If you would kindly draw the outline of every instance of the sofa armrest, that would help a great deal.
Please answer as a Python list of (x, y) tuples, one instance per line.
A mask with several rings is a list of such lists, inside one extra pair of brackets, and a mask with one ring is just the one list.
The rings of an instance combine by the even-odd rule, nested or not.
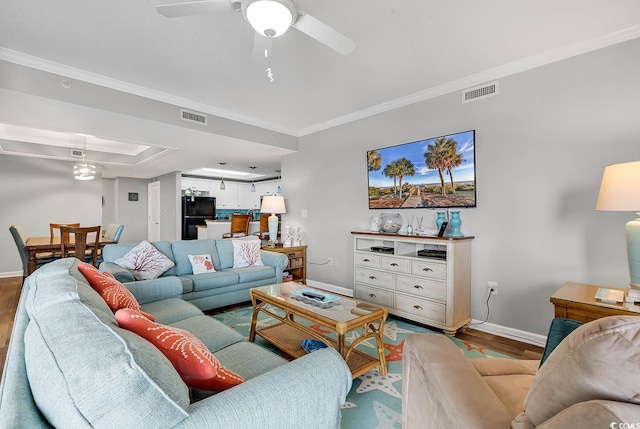
[(456, 345), (447, 337), (434, 334), (410, 334), (406, 340), (403, 352), (402, 425), (403, 429), (421, 428), (427, 420), (432, 427), (445, 428), (481, 428), (492, 429), (509, 427), (513, 418), (499, 399)]
[[(538, 429), (567, 428), (622, 428), (626, 427), (633, 428), (640, 422), (640, 405), (629, 403), (605, 400), (592, 400), (575, 404), (559, 413), (550, 419), (537, 426)], [(532, 429), (537, 427), (531, 423), (530, 426), (514, 426), (518, 429)]]
[(261, 250), (261, 258), (264, 264), (274, 267), (278, 271), (282, 272), (288, 266), (289, 260), (287, 256), (281, 253), (268, 251), (266, 250)]
[(245, 428), (250, 429), (262, 427), (299, 428), (340, 428), (341, 408), (352, 383), (351, 374), (344, 361), (335, 349), (322, 349), (267, 372), (230, 389), (207, 398), (191, 405), (188, 411), (189, 416), (179, 424), (175, 428)]
[(124, 285), (127, 289), (131, 291), (139, 304), (144, 304), (170, 298), (181, 298), (183, 290), (182, 284), (179, 278), (174, 276), (170, 276), (166, 277), (160, 277), (156, 279), (139, 281), (126, 283)]
[(99, 266), (99, 270), (102, 272), (107, 272), (114, 276), (115, 279), (122, 283), (135, 282), (135, 278), (131, 272), (124, 268), (112, 262), (102, 262)]

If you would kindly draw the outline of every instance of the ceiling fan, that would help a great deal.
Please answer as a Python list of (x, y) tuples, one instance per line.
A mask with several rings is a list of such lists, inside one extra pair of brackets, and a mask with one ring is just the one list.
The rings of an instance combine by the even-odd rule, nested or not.
[(162, 5), (157, 6), (157, 11), (162, 15), (170, 18), (231, 11), (240, 11), (244, 17), (256, 31), (259, 35), (272, 39), (285, 33), (290, 27), (302, 32), (343, 55), (347, 55), (355, 49), (356, 43), (352, 40), (310, 15), (298, 10), (292, 0), (204, 0)]

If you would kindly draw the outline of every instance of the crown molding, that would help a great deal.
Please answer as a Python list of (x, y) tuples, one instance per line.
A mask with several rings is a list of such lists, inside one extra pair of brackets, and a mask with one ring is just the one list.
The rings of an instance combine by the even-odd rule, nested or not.
[(532, 69), (640, 37), (640, 23), (630, 27), (567, 46), (557, 48), (453, 81), (386, 102), (301, 129), (294, 129), (271, 123), (166, 93), (104, 76), (4, 48), (0, 48), (0, 59), (33, 68), (139, 96), (189, 109), (296, 137), (300, 137), (369, 117), (470, 87)]
[(153, 100), (173, 105), (211, 115), (280, 133), (297, 137), (297, 130), (260, 120), (191, 100), (160, 91), (137, 85), (80, 69), (0, 47), (0, 59), (13, 63), (74, 79)]
[(586, 41), (554, 49), (500, 66), (472, 75), (396, 99), (336, 118), (297, 131), (298, 137), (303, 136), (386, 112), (453, 92), (463, 90), (487, 82), (536, 68), (579, 55), (627, 41), (640, 37), (640, 23), (628, 28), (594, 38)]

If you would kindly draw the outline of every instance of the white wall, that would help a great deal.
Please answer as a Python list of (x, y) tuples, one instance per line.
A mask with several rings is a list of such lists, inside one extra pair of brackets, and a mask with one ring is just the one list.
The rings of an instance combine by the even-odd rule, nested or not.
[(156, 178), (160, 183), (160, 240), (166, 240), (173, 241), (181, 239), (181, 185), (182, 179), (181, 172), (173, 172)]
[[(116, 223), (125, 225), (122, 235), (120, 239), (120, 243), (138, 243), (147, 239), (148, 187), (149, 180), (143, 179), (125, 178), (121, 177), (114, 180), (114, 186), (116, 201)], [(138, 201), (129, 201), (128, 198), (129, 193), (138, 193)]]
[[(479, 319), (485, 308), (486, 281), (498, 281), (499, 294), (491, 299), (491, 323), (545, 335), (554, 312), (548, 298), (567, 280), (624, 287), (629, 281), (624, 242), (624, 223), (633, 217), (632, 213), (595, 212), (594, 207), (604, 166), (610, 163), (640, 160), (640, 55), (640, 39), (500, 79), (500, 96), (462, 105), (460, 92), (453, 93), (301, 138), (298, 153), (284, 157), (282, 165), (287, 211), (282, 223), (302, 226), (309, 262), (322, 262), (331, 256), (338, 262), (335, 266), (309, 266), (307, 278), (351, 289), (353, 284), (351, 231), (368, 230), (370, 217), (381, 212), (368, 210), (366, 156), (367, 150), (473, 129), (476, 135), (477, 208), (461, 210), (462, 233), (474, 236), (472, 271), (472, 316)], [(426, 209), (399, 210), (404, 217), (424, 216), (425, 222), (434, 223), (436, 212)], [(303, 209), (308, 211), (307, 219), (300, 216)]]
[(2, 227), (0, 237), (0, 273), (21, 273), (22, 267), (21, 261), (9, 228), (13, 224), (21, 224), (27, 236), (49, 236), (49, 223), (79, 222), (83, 225), (100, 225), (102, 220), (101, 207), (102, 185), (101, 180), (78, 181), (73, 178), (73, 162), (48, 160), (5, 155), (0, 155), (0, 223)]

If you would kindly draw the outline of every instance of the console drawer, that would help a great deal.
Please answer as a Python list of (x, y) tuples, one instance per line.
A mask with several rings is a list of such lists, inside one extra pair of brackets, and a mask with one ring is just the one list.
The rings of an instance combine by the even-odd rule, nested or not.
[(410, 260), (391, 257), (386, 256), (382, 256), (380, 262), (380, 268), (391, 271), (405, 273), (410, 273)]
[(365, 266), (375, 268), (380, 268), (380, 255), (374, 255), (369, 253), (361, 252), (356, 252), (355, 261), (355, 265), (360, 266)]
[(397, 292), (398, 291), (416, 295), (423, 297), (445, 300), (446, 294), (446, 285), (443, 281), (430, 280), (425, 278), (397, 275), (395, 284)]
[(440, 263), (429, 261), (412, 261), (411, 268), (411, 274), (421, 276), (440, 279), (446, 279), (446, 263)]
[(360, 284), (356, 284), (355, 294), (354, 298), (375, 304), (383, 307), (392, 308), (393, 306), (393, 293), (385, 290), (369, 287), (365, 285)]
[(380, 287), (388, 289), (394, 289), (394, 274), (381, 271), (372, 270), (358, 267), (355, 271), (355, 281), (357, 282)]
[(395, 294), (395, 308), (398, 310), (441, 323), (445, 323), (445, 304), (419, 299), (401, 294)]

